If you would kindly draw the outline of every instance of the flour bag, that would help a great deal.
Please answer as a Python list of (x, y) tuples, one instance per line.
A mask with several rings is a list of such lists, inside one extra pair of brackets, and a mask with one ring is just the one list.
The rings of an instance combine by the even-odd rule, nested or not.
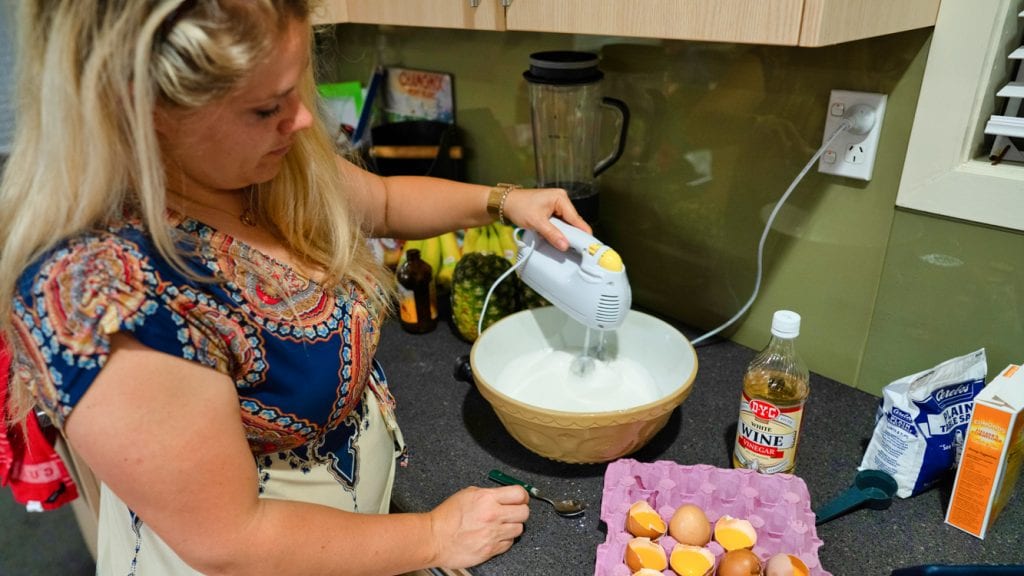
[(885, 387), (876, 415), (875, 429), (859, 469), (883, 470), (895, 478), (898, 485), (897, 495), (906, 498), (924, 491), (956, 467), (973, 410), (973, 400), (984, 386), (987, 373), (985, 350), (981, 349), (970, 354), (948, 360), (930, 369), (896, 380)]

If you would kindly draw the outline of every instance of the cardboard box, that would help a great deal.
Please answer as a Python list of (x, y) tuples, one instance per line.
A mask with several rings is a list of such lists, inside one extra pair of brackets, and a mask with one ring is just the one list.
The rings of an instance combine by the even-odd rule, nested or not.
[(1024, 459), (1024, 370), (1016, 365), (1010, 365), (992, 380), (975, 398), (974, 407), (945, 522), (982, 539), (1012, 494)]
[(455, 111), (452, 75), (448, 73), (393, 67), (388, 67), (386, 71), (386, 81), (383, 106), (387, 122), (398, 122), (414, 120), (428, 120), (453, 124), (455, 120)]

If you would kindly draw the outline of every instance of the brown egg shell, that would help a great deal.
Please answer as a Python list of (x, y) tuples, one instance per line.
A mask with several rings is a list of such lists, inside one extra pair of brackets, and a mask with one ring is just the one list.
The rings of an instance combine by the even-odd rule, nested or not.
[(747, 549), (740, 549), (727, 552), (720, 558), (716, 574), (718, 576), (760, 576), (761, 572), (761, 561), (759, 557), (751, 551)]
[(683, 504), (675, 510), (668, 526), (668, 534), (679, 543), (694, 546), (704, 546), (711, 540), (712, 530), (711, 524), (703, 510), (698, 506), (691, 504)]

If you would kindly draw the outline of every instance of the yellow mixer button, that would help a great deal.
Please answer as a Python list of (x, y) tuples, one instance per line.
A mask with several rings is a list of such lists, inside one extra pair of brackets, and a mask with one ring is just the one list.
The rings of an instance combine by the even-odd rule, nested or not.
[(598, 258), (598, 265), (607, 270), (615, 272), (623, 271), (624, 266), (621, 257), (613, 250), (609, 248)]
[(602, 246), (602, 244), (598, 243), (592, 243), (592, 244), (588, 246), (587, 250), (589, 254), (589, 255), (593, 256)]

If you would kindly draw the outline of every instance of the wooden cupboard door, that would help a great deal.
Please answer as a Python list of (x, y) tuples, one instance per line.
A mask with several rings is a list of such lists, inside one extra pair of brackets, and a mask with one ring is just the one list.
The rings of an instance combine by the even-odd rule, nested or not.
[[(347, 21), (352, 23), (381, 24), (428, 27), (488, 30), (505, 30), (504, 9), (498, 0), (480, 0), (476, 3), (469, 0), (347, 0)], [(340, 2), (344, 0), (329, 0), (333, 2)]]
[(311, 20), (315, 24), (333, 24), (348, 22), (346, 0), (324, 0), (314, 9)]
[(933, 26), (936, 21), (940, 0), (907, 0), (891, 1), (869, 0), (806, 0), (800, 39), (800, 46), (817, 47), (925, 27)]
[(821, 46), (877, 36), (934, 25), (940, 0), (511, 0), (507, 9), (501, 0), (324, 0), (313, 16), (314, 23), (324, 24), (344, 22), (484, 30), (513, 30), (778, 45)]
[(506, 12), (507, 30), (517, 30), (642, 37), (782, 45), (795, 45), (799, 42), (804, 0), (513, 0)]

